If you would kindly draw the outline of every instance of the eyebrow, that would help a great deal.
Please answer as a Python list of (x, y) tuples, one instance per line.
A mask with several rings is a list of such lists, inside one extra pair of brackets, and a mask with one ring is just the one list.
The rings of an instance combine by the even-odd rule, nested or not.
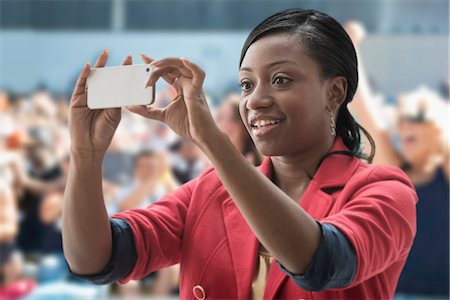
[[(279, 61), (276, 61), (269, 64), (264, 67), (269, 69), (281, 64), (290, 64), (295, 63), (294, 61), (290, 60), (283, 60)], [(248, 67), (242, 67), (238, 70), (241, 71), (252, 71), (252, 69)]]

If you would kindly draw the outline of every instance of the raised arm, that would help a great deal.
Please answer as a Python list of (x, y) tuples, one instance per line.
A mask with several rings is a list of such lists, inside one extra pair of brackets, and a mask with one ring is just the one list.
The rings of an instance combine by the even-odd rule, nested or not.
[(358, 56), (358, 65), (359, 81), (357, 90), (353, 98), (353, 100), (348, 106), (351, 112), (357, 116), (358, 121), (370, 134), (374, 140), (376, 145), (376, 151), (373, 163), (376, 164), (389, 164), (399, 166), (401, 163), (401, 159), (399, 155), (396, 151), (391, 141), (390, 132), (383, 126), (384, 118), (379, 109), (373, 108), (373, 106), (377, 104), (366, 73), (360, 50), (360, 45), (365, 36), (365, 30), (363, 26), (356, 22), (353, 21), (346, 24), (346, 30), (354, 43)]
[[(87, 63), (81, 72), (75, 87), (70, 104), (69, 127), (71, 140), (70, 165), (65, 192), (62, 216), (62, 229), (64, 254), (71, 269), (74, 273), (82, 275), (98, 273), (103, 269), (109, 260), (111, 255), (112, 244), (110, 224), (104, 202), (102, 188), (102, 160), (121, 118), (121, 109), (90, 110), (87, 106), (87, 98), (86, 81), (90, 71), (90, 67)], [(95, 67), (102, 67), (106, 64), (108, 53), (106, 49), (98, 58)], [(131, 64), (131, 57), (127, 57), (124, 64)]]

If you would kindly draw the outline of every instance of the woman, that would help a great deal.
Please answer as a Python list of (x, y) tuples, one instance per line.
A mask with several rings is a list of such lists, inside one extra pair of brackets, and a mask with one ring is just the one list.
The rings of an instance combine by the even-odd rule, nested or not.
[(240, 102), (240, 96), (237, 94), (229, 94), (219, 107), (216, 117), (217, 126), (227, 135), (232, 143), (252, 164), (256, 166), (260, 165), (262, 159), (255, 146), (244, 124), (241, 119), (239, 110)]
[[(242, 89), (240, 112), (246, 127), (260, 152), (267, 157), (258, 169), (248, 162), (217, 127), (208, 108), (202, 89), (205, 74), (198, 66), (183, 58), (169, 58), (151, 62), (155, 70), (146, 84), (153, 85), (160, 76), (177, 89), (179, 95), (165, 108), (138, 106), (129, 109), (148, 118), (164, 122), (180, 135), (193, 140), (208, 157), (214, 166), (147, 209), (122, 212), (109, 221), (102, 199), (101, 182), (101, 161), (120, 119), (120, 109), (90, 111), (86, 106), (85, 82), (90, 70), (87, 64), (82, 71), (72, 97), (70, 121), (72, 164), (68, 181), (63, 215), (64, 247), (67, 261), (73, 272), (99, 283), (140, 278), (154, 270), (181, 262), (180, 298), (262, 299), (266, 298), (391, 298), (415, 234), (415, 212), (416, 194), (405, 174), (396, 167), (373, 167), (361, 161), (359, 128), (345, 107), (355, 92), (357, 81), (356, 55), (351, 41), (340, 25), (328, 15), (314, 11), (294, 9), (280, 12), (268, 18), (253, 30), (245, 43), (241, 56), (239, 76)], [(107, 55), (104, 51), (96, 62), (97, 67), (105, 66)], [(132, 63), (129, 56), (124, 63)]]
[[(417, 207), (417, 235), (408, 259), (399, 281), (397, 293), (401, 293), (408, 297), (417, 297), (421, 298), (432, 296), (448, 299), (449, 293), (449, 153), (448, 113), (449, 107), (447, 103), (434, 93), (423, 87), (419, 88), (413, 92), (401, 94), (396, 107), (397, 116), (396, 131), (398, 135), (399, 145), (398, 149), (394, 146), (392, 132), (382, 126), (383, 115), (377, 114), (374, 108), (374, 95), (362, 67), (360, 67), (360, 85), (354, 97), (356, 101), (351, 106), (351, 110), (360, 118), (362, 125), (371, 132), (377, 145), (377, 153), (374, 158), (374, 164), (391, 164), (402, 168), (415, 186), (419, 199)], [(364, 27), (356, 22), (349, 22), (346, 28), (357, 50), (364, 39), (365, 33)]]

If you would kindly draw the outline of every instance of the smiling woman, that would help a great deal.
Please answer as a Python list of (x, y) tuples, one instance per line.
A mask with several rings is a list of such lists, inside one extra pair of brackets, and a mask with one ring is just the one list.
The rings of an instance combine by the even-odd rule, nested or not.
[[(393, 298), (397, 281), (415, 236), (415, 205), (417, 198), (411, 183), (400, 169), (387, 166), (373, 167), (360, 159), (367, 158), (361, 149), (360, 128), (345, 107), (351, 101), (357, 85), (357, 65), (355, 49), (342, 27), (328, 15), (312, 10), (292, 9), (275, 14), (258, 25), (249, 36), (242, 51), (239, 74), (242, 90), (240, 108), (241, 117), (257, 148), (266, 157), (259, 168), (255, 168), (233, 145), (228, 136), (219, 130), (212, 117), (202, 89), (205, 74), (197, 65), (183, 58), (167, 58), (155, 62), (143, 55), (144, 62), (151, 63), (154, 70), (146, 85), (152, 85), (161, 77), (179, 92), (166, 108), (140, 106), (127, 108), (145, 117), (167, 123), (177, 134), (194, 141), (215, 166), (147, 208), (125, 211), (108, 220), (103, 201), (101, 186), (101, 161), (120, 120), (120, 108), (92, 111), (86, 107), (85, 81), (89, 73), (88, 65), (82, 70), (71, 101), (71, 162), (63, 213), (64, 250), (70, 269), (79, 276), (98, 283), (139, 279), (153, 271), (177, 263), (181, 264), (180, 298), (206, 299), (341, 298), (376, 299)], [(108, 55), (104, 51), (95, 65), (100, 68), (105, 65)]]

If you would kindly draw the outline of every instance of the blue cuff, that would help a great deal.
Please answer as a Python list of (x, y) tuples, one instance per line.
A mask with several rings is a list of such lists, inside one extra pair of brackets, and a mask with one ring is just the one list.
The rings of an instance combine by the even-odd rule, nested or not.
[(277, 263), (281, 270), (294, 280), (297, 285), (304, 290), (315, 291), (320, 291), (333, 288), (342, 288), (352, 283), (356, 272), (356, 256), (354, 248), (347, 239), (344, 234), (331, 224), (323, 224), (316, 222), (321, 226), (322, 236), (319, 246), (308, 269), (305, 274), (299, 275), (292, 274), (287, 270), (277, 261)]
[(69, 269), (70, 273), (79, 278), (95, 284), (107, 284), (115, 282), (123, 278), (129, 274), (135, 264), (137, 258), (137, 254), (135, 246), (134, 239), (130, 226), (127, 221), (120, 219), (110, 219), (111, 230), (112, 234), (112, 251), (110, 260), (101, 273), (90, 275), (79, 275), (75, 274)]

